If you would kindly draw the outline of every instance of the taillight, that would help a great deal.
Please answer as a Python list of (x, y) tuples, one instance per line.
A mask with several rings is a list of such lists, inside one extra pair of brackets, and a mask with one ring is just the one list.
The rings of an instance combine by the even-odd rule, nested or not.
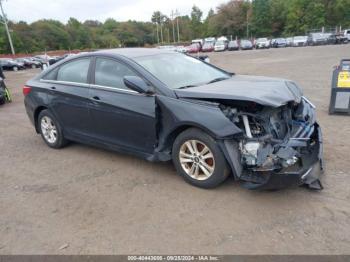
[(31, 91), (31, 87), (25, 86), (23, 86), (23, 94), (24, 96), (28, 95)]

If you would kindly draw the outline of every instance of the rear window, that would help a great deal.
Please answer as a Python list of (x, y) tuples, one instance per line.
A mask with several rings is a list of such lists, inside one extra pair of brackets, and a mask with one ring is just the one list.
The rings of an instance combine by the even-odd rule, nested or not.
[(47, 80), (56, 80), (57, 78), (57, 72), (59, 68), (54, 68), (56, 69), (52, 70), (42, 77), (42, 79)]

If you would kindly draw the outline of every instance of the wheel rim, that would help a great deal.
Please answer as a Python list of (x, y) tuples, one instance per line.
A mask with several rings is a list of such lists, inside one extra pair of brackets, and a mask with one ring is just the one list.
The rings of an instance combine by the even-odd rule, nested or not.
[(57, 141), (57, 129), (53, 121), (50, 117), (46, 116), (44, 116), (41, 120), (41, 130), (43, 135), (45, 139), (48, 143), (53, 144)]
[(32, 67), (34, 69), (37, 67), (33, 64)]
[(18, 68), (16, 67), (13, 68), (14, 71), (18, 71)]
[(202, 142), (197, 140), (189, 140), (184, 142), (180, 148), (179, 155), (180, 164), (187, 175), (194, 179), (199, 180), (205, 180), (212, 176), (214, 172), (215, 168), (215, 161), (214, 156), (211, 151), (209, 147)]

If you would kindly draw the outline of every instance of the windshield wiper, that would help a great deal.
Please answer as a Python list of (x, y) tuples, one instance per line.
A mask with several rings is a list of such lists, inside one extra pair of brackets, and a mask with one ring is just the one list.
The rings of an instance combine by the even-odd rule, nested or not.
[(207, 83), (208, 84), (209, 84), (221, 81), (229, 79), (228, 77), (218, 77), (220, 78), (216, 78)]

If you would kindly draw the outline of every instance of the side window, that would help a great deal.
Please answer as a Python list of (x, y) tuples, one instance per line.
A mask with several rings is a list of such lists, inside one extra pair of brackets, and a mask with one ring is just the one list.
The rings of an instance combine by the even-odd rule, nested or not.
[(125, 65), (118, 62), (114, 60), (102, 58), (97, 58), (96, 60), (95, 75), (95, 84), (98, 85), (102, 86), (119, 88), (124, 89), (128, 89), (125, 85), (123, 80), (124, 76), (136, 76), (136, 73), (135, 73)]
[(88, 73), (90, 62), (90, 58), (82, 58), (84, 59), (80, 59), (69, 62), (61, 66), (58, 70), (57, 77), (57, 81), (75, 82), (78, 83), (87, 83), (88, 81)]
[(57, 73), (59, 68), (54, 68), (56, 69), (52, 70), (43, 76), (42, 79), (47, 80), (56, 80), (57, 76)]

